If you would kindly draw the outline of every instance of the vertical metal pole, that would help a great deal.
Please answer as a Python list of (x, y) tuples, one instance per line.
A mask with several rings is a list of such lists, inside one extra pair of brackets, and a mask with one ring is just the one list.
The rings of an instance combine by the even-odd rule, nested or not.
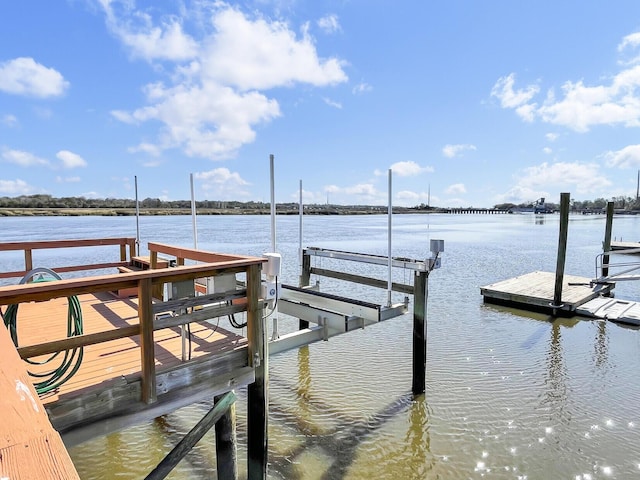
[(392, 305), (392, 169), (389, 169), (388, 172), (388, 284), (387, 288), (388, 292), (387, 299), (387, 303), (389, 307)]
[(303, 246), (302, 241), (303, 243), (303, 200), (302, 179), (299, 182), (299, 250), (298, 254), (299, 258), (299, 265), (302, 269), (302, 264)]
[(562, 291), (566, 254), (568, 230), (569, 205), (570, 199), (570, 193), (561, 193), (560, 212), (560, 222), (558, 248), (556, 272), (553, 304), (551, 306), (553, 309), (553, 315), (555, 316), (558, 308), (562, 307)]
[(428, 272), (416, 272), (414, 278), (414, 306), (413, 329), (413, 361), (412, 394), (417, 395), (424, 393), (426, 389), (426, 372), (427, 350), (427, 308), (428, 286)]
[(136, 251), (134, 255), (139, 255), (140, 251), (139, 247), (140, 241), (139, 217), (139, 208), (138, 193), (137, 176), (134, 176), (135, 201), (136, 209)]
[(190, 177), (191, 201), (192, 228), (193, 230), (194, 249), (198, 248), (197, 228), (196, 221), (196, 205), (195, 201), (194, 188), (193, 175), (191, 172)]
[(611, 244), (612, 226), (614, 210), (614, 202), (607, 202), (606, 220), (605, 235), (603, 243), (603, 251), (606, 255), (603, 255), (602, 270), (602, 276), (604, 277), (608, 276), (609, 272), (609, 255), (605, 253), (611, 251)]
[(276, 213), (275, 198), (275, 194), (274, 167), (274, 156), (272, 153), (270, 156), (270, 205), (271, 227), (271, 251), (275, 253), (276, 251)]
[[(270, 156), (270, 205), (271, 227), (271, 252), (276, 253), (276, 214), (275, 191), (274, 159), (274, 155), (272, 153)], [(278, 317), (278, 307), (276, 302), (273, 307), (272, 318), (272, 339), (275, 340), (279, 338)]]
[(248, 427), (248, 445), (247, 449), (248, 471), (247, 479), (252, 480), (266, 480), (267, 476), (268, 446), (268, 407), (269, 391), (267, 330), (264, 326), (264, 322), (258, 300), (260, 294), (261, 272), (261, 265), (253, 265), (248, 268), (247, 275), (247, 328), (249, 361), (254, 370), (255, 376), (254, 382), (248, 385), (248, 413), (247, 417)]

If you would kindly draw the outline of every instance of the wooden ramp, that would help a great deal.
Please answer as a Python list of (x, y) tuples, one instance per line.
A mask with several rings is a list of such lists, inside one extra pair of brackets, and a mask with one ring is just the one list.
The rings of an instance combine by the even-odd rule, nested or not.
[[(482, 287), (481, 292), (485, 302), (511, 306), (518, 308), (551, 313), (554, 309), (552, 306), (554, 297), (555, 281), (555, 273), (549, 272), (537, 271)], [(563, 275), (562, 306), (556, 310), (569, 315), (575, 314), (577, 308), (590, 300), (606, 294), (613, 289), (614, 284), (598, 285), (590, 286), (591, 279), (572, 275)]]

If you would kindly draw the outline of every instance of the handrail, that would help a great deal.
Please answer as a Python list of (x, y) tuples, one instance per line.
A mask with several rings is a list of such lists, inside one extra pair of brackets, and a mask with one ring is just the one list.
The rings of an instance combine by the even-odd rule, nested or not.
[[(60, 351), (68, 349), (71, 345), (84, 346), (140, 334), (141, 368), (141, 400), (148, 404), (157, 400), (154, 345), (154, 331), (163, 328), (167, 328), (184, 323), (203, 320), (207, 313), (199, 311), (182, 319), (172, 319), (164, 323), (154, 321), (152, 290), (155, 285), (229, 273), (246, 273), (251, 285), (247, 285), (247, 303), (238, 305), (233, 305), (226, 309), (221, 308), (220, 312), (232, 312), (247, 311), (247, 323), (249, 328), (261, 319), (258, 304), (261, 265), (266, 260), (256, 257), (244, 257), (236, 256), (234, 260), (221, 261), (209, 263), (171, 268), (154, 269), (124, 273), (0, 287), (0, 305), (7, 305), (31, 301), (46, 301), (55, 298), (138, 287), (138, 307), (139, 325), (123, 327), (121, 331), (115, 330), (79, 336), (72, 339), (61, 339), (21, 348), (20, 353), (23, 358), (49, 351), (54, 347)], [(253, 365), (255, 360), (254, 356), (257, 346), (251, 345), (258, 340), (249, 338), (248, 364)]]
[[(600, 282), (611, 281), (637, 280), (640, 279), (640, 275), (625, 275), (635, 271), (640, 270), (640, 261), (611, 262), (610, 254), (629, 253), (623, 250), (621, 251), (611, 251), (598, 254), (595, 259), (596, 275), (596, 281)], [(608, 269), (608, 275), (603, 277), (602, 273), (604, 268)], [(613, 269), (618, 269), (615, 273), (611, 273)], [(607, 257), (607, 260), (605, 264), (605, 257)]]
[(0, 279), (21, 277), (33, 269), (33, 250), (39, 250), (65, 248), (87, 247), (102, 246), (120, 246), (120, 262), (104, 262), (100, 263), (54, 267), (50, 269), (59, 273), (66, 272), (90, 270), (103, 269), (127, 265), (135, 254), (135, 238), (125, 237), (119, 238), (75, 239), (62, 240), (42, 241), (12, 242), (0, 243), (0, 251), (11, 251), (24, 250), (24, 270), (5, 272), (0, 272)]

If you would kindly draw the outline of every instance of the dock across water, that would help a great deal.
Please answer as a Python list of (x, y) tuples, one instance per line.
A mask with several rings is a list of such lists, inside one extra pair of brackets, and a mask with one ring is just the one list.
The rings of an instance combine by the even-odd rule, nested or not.
[(592, 299), (607, 295), (613, 290), (615, 284), (601, 284), (591, 285), (591, 279), (579, 276), (563, 275), (562, 301), (560, 307), (554, 308), (553, 304), (554, 296), (555, 274), (551, 272), (536, 271), (530, 273), (482, 287), (481, 292), (485, 302), (498, 304), (535, 311), (552, 313), (554, 309), (566, 316), (575, 315), (578, 308)]

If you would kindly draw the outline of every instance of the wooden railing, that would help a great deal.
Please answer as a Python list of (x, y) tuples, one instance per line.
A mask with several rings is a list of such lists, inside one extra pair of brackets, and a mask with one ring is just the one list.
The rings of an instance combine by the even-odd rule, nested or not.
[(105, 246), (112, 246), (116, 245), (120, 246), (120, 261), (64, 266), (51, 268), (51, 270), (59, 273), (110, 268), (129, 265), (130, 260), (135, 254), (135, 238), (100, 238), (98, 239), (58, 240), (50, 241), (14, 242), (0, 243), (0, 252), (5, 251), (24, 251), (24, 270), (5, 272), (0, 272), (0, 279), (5, 278), (9, 278), (22, 277), (34, 268), (33, 255), (33, 251), (37, 250), (67, 248)]
[[(137, 288), (139, 324), (101, 332), (54, 340), (17, 349), (22, 359), (110, 341), (116, 339), (140, 335), (141, 389), (141, 401), (151, 404), (157, 400), (154, 342), (154, 331), (243, 311), (247, 311), (248, 351), (247, 365), (252, 366), (265, 360), (259, 356), (263, 349), (260, 343), (263, 336), (259, 297), (260, 293), (260, 272), (264, 259), (255, 257), (223, 256), (219, 260), (202, 264), (81, 278), (59, 280), (50, 282), (23, 284), (0, 287), (0, 305), (18, 304), (23, 302), (42, 301), (77, 295), (112, 291), (120, 289)], [(219, 302), (222, 306), (198, 310), (190, 314), (154, 320), (156, 309), (152, 297), (153, 288), (166, 282), (177, 282), (204, 277), (245, 272), (247, 280), (246, 290), (194, 298), (193, 302)], [(247, 302), (225, 305), (224, 300), (236, 298), (240, 295), (246, 296)], [(157, 248), (154, 243), (152, 252), (164, 251), (174, 248), (167, 246)], [(183, 254), (197, 255), (184, 249), (175, 249)], [(214, 258), (216, 254), (211, 254), (202, 258)]]

